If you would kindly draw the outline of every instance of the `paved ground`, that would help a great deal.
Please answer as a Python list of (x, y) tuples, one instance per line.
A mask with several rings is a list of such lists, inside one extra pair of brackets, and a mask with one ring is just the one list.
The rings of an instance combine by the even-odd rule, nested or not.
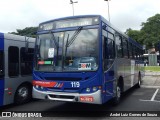
[(146, 70), (145, 75), (143, 78), (142, 87), (147, 87), (156, 88), (160, 88), (160, 72), (157, 72), (147, 71)]

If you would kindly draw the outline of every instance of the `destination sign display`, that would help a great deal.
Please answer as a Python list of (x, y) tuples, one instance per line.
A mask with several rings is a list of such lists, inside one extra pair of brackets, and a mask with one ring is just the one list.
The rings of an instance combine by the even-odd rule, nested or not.
[(92, 25), (92, 18), (86, 18), (84, 19), (75, 19), (69, 20), (57, 21), (56, 24), (56, 28), (63, 28), (70, 27), (81, 26)]
[(49, 30), (63, 28), (72, 27), (81, 26), (94, 25), (98, 24), (99, 20), (98, 22), (98, 17), (92, 17), (90, 18), (79, 18), (69, 19), (56, 21), (52, 21), (47, 23), (40, 24), (39, 29), (39, 31), (45, 30)]

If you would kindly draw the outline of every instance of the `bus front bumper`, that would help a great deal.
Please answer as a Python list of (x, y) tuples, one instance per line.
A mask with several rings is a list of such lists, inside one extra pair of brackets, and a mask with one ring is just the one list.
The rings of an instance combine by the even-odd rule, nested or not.
[(34, 86), (33, 89), (33, 95), (32, 93), (33, 98), (41, 99), (45, 99), (59, 101), (74, 102), (81, 102), (85, 103), (98, 104), (102, 104), (101, 91), (102, 90), (99, 90), (93, 93), (87, 94), (72, 93), (62, 92), (45, 91), (41, 91), (37, 90)]

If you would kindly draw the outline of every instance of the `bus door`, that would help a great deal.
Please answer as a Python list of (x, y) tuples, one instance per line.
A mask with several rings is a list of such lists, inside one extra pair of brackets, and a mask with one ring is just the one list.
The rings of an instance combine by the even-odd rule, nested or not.
[(114, 47), (115, 45), (113, 40), (108, 38), (104, 37), (104, 41), (103, 52), (103, 62), (104, 76), (105, 86), (105, 90), (106, 96), (107, 96), (109, 97), (105, 99), (107, 99), (111, 98), (113, 96), (114, 84), (115, 80), (114, 82), (114, 65), (113, 65), (115, 58), (115, 47)]
[(0, 50), (0, 106), (4, 105), (3, 104), (4, 88), (4, 51), (2, 50)]

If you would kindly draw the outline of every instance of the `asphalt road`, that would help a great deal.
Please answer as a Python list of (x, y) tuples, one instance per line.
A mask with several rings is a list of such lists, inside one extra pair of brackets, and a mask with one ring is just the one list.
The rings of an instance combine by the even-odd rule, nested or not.
[[(156, 111), (160, 111), (160, 92), (159, 88), (144, 88), (144, 87), (138, 89), (134, 88), (125, 93), (121, 100), (120, 104), (116, 106), (112, 106), (109, 102), (103, 105), (84, 104), (80, 103), (72, 103), (60, 102), (41, 100), (34, 100), (29, 103), (22, 105), (17, 106), (12, 104), (13, 105), (8, 105), (1, 108), (0, 109), (1, 112), (9, 112), (13, 111), (22, 112), (47, 112), (49, 116), (52, 115), (52, 117), (43, 117), (41, 118), (46, 120), (53, 119), (103, 119), (115, 119), (119, 120), (123, 118), (127, 120), (128, 117), (111, 117), (107, 117), (112, 113), (118, 113), (116, 114), (122, 113), (126, 114), (130, 113), (130, 112), (134, 114), (134, 112), (143, 114), (140, 112), (151, 113), (152, 116), (158, 112)], [(151, 120), (151, 117), (140, 117), (140, 119), (147, 119)], [(23, 119), (18, 117), (19, 118), (14, 118), (11, 119), (13, 120), (18, 120)], [(35, 120), (40, 118), (22, 118), (25, 119), (31, 119)], [(4, 118), (0, 118), (1, 119), (5, 120), (9, 120), (12, 118)], [(153, 117), (154, 120), (159, 119), (158, 117)], [(131, 119), (136, 118), (134, 117), (129, 117)]]

